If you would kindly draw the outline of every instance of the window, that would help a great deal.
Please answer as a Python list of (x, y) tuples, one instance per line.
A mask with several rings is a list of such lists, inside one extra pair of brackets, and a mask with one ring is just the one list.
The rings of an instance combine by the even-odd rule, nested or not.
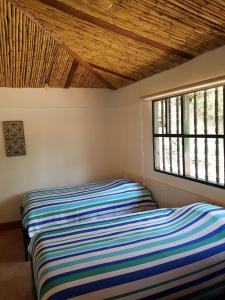
[(219, 87), (202, 90), (160, 100), (153, 100), (153, 130), (154, 164), (154, 170), (181, 177), (219, 187), (225, 188), (224, 174), (225, 172), (224, 160), (225, 154), (225, 137), (224, 133), (225, 121), (224, 115), (225, 99), (225, 86), (219, 86)]

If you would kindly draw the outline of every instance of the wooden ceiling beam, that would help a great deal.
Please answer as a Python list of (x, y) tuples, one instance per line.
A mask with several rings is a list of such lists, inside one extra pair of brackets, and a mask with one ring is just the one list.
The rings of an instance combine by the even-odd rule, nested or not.
[(135, 82), (136, 80), (134, 79), (119, 73), (105, 68), (92, 63), (89, 64), (95, 69), (111, 74), (116, 76), (119, 77), (123, 78), (127, 80)]
[(63, 12), (71, 15), (75, 17), (83, 20), (110, 31), (120, 35), (131, 39), (137, 42), (140, 42), (146, 45), (156, 48), (169, 54), (181, 57), (186, 59), (190, 59), (194, 58), (194, 55), (185, 52), (181, 50), (179, 50), (146, 37), (141, 36), (135, 33), (128, 30), (107, 22), (96, 17), (69, 6), (63, 3), (56, 0), (37, 0), (40, 2), (44, 4), (52, 7)]
[(115, 90), (116, 89), (113, 85), (112, 83), (111, 83), (102, 76), (98, 72), (94, 70), (88, 62), (84, 60), (76, 53), (55, 35), (54, 31), (53, 33), (48, 27), (48, 29), (40, 22), (38, 18), (33, 11), (31, 6), (25, 5), (24, 6), (23, 0), (9, 0), (13, 5), (26, 15), (35, 23), (48, 32), (51, 37), (56, 41), (66, 50), (73, 56), (74, 60), (75, 60), (79, 63), (88, 71), (92, 74), (101, 82), (102, 82), (105, 87)]
[(69, 88), (70, 87), (72, 82), (77, 69), (79, 64), (78, 61), (74, 59), (69, 73), (64, 87), (67, 88)]

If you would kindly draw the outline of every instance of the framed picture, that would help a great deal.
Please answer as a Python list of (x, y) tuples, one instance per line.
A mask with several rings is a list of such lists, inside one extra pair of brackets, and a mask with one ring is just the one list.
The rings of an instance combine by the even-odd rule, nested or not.
[(15, 156), (21, 156), (26, 155), (26, 148), (25, 143), (24, 128), (23, 121), (4, 121), (3, 124), (4, 124), (4, 128), (6, 145), (6, 153), (8, 157)]

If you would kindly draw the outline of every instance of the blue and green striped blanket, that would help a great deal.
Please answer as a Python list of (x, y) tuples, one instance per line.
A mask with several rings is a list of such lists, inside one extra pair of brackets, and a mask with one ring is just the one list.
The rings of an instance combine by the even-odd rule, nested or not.
[(52, 189), (48, 189), (33, 191), (26, 194), (25, 193), (23, 205), (23, 227), (28, 230), (29, 237), (33, 237), (37, 233), (43, 230), (54, 228), (56, 226), (64, 226), (76, 222), (83, 222), (87, 220), (94, 220), (99, 218), (103, 218), (148, 210), (156, 208), (156, 204), (152, 199), (150, 192), (139, 183), (130, 180), (120, 179), (112, 180), (98, 182), (72, 187)]
[(94, 222), (89, 222), (45, 232), (38, 234), (32, 239), (29, 250), (31, 254), (38, 299), (45, 300), (86, 299), (111, 299), (208, 299), (213, 298), (225, 291), (225, 209), (220, 207), (204, 203), (197, 203), (185, 207), (172, 209), (161, 209), (127, 215)]

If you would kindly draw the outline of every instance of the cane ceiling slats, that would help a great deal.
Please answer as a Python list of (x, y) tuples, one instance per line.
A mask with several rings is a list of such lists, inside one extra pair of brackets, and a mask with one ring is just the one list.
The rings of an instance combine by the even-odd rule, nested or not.
[[(74, 60), (74, 57), (62, 46), (44, 30), (18, 9), (5, 0), (0, 0), (0, 87), (34, 87), (38, 88), (47, 86), (51, 87), (62, 88), (66, 87), (66, 83)], [(82, 77), (84, 85), (81, 80), (76, 84), (75, 80), (73, 87), (106, 87), (103, 83), (85, 68), (81, 68)]]
[(77, 69), (76, 70), (72, 81), (70, 86), (73, 87), (99, 88), (103, 88), (105, 87), (103, 83), (100, 81), (96, 81), (96, 80), (95, 76), (86, 70), (82, 65), (78, 65)]
[(187, 38), (193, 37), (197, 43), (205, 42), (205, 34), (213, 34), (219, 39), (221, 35), (225, 38), (224, 24), (225, 8), (224, 1), (216, 1), (170, 0), (151, 0), (141, 1), (131, 0), (125, 1), (115, 0), (112, 7), (109, 11), (100, 11), (94, 8), (93, 1), (87, 0), (74, 1), (72, 0), (57, 1), (76, 9), (83, 11), (107, 22), (129, 30), (142, 36), (149, 37), (164, 44), (193, 55), (198, 55), (199, 52), (193, 44), (187, 43)]
[[(200, 54), (225, 44), (225, 1), (221, 0), (208, 1), (204, 0), (114, 0), (111, 10), (102, 10), (96, 6), (96, 1), (88, 0), (0, 0), (1, 10), (0, 16), (1, 22), (0, 68), (4, 71), (0, 75), (0, 86), (27, 87), (31, 86), (40, 87), (46, 84), (55, 87), (99, 87), (118, 88), (176, 66)], [(104, 0), (97, 0), (98, 4)], [(14, 5), (9, 5), (9, 1)]]
[(108, 72), (106, 72), (102, 70), (96, 69), (96, 72), (98, 72), (105, 78), (110, 82), (112, 83), (115, 88), (119, 88), (119, 87), (128, 85), (132, 83), (133, 82), (135, 81), (131, 80), (130, 80), (114, 74), (112, 74)]

